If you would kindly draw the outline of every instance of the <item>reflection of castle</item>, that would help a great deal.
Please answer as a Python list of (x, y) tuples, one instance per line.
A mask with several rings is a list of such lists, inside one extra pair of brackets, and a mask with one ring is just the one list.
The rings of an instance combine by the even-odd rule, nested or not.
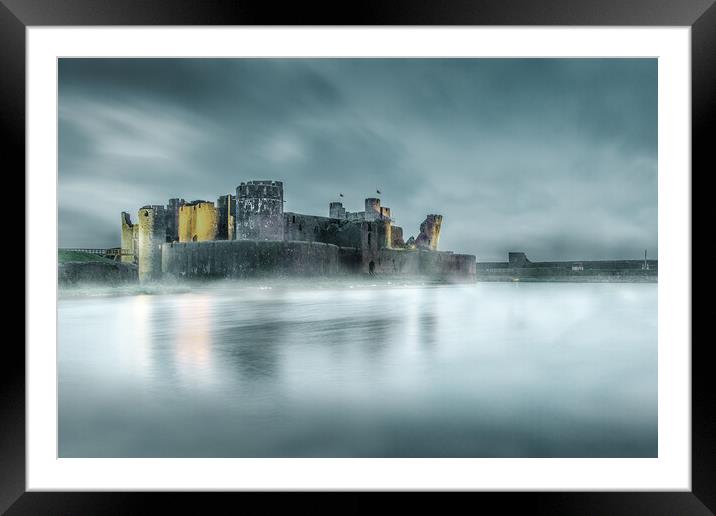
[(403, 241), (403, 228), (393, 225), (390, 208), (381, 206), (378, 198), (366, 198), (364, 212), (348, 212), (340, 202), (330, 202), (328, 218), (283, 211), (283, 183), (278, 181), (249, 181), (238, 185), (236, 195), (223, 195), (216, 203), (198, 200), (187, 202), (182, 199), (170, 199), (168, 206), (148, 205), (139, 210), (137, 223), (132, 224), (129, 214), (122, 212), (122, 261), (138, 263), (140, 279), (152, 279), (167, 274), (189, 277), (198, 276), (241, 277), (258, 273), (327, 274), (346, 272), (364, 272), (382, 274), (408, 274), (475, 278), (475, 256), (437, 251), (442, 221), (442, 215), (428, 215), (421, 225), (419, 235)]

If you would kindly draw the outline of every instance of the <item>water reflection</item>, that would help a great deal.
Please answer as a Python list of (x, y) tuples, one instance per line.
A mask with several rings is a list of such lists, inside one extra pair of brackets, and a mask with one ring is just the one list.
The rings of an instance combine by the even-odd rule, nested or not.
[[(213, 369), (212, 360), (214, 321), (213, 317), (214, 313), (213, 299), (211, 295), (205, 293), (181, 296), (174, 305), (173, 318), (167, 322), (171, 325), (172, 334), (168, 341), (174, 343), (173, 360), (178, 379), (183, 385), (196, 387), (209, 384), (214, 380), (216, 373)], [(163, 321), (157, 321), (157, 324), (168, 324)]]
[(278, 373), (280, 366), (280, 357), (279, 348), (291, 324), (287, 321), (278, 320), (273, 322), (261, 322), (230, 326), (220, 333), (224, 358), (245, 380), (272, 380)]
[(654, 456), (656, 452), (656, 286), (620, 284), (482, 284), (465, 286), (370, 288), (250, 288), (234, 284), (198, 287), (189, 292), (105, 298), (76, 298), (59, 300), (59, 424), (61, 456), (173, 457), (296, 456), (392, 457), (397, 456)]

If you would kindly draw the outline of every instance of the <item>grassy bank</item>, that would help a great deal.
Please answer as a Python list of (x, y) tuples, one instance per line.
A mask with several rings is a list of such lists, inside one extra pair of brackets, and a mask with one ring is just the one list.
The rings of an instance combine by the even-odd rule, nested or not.
[(114, 261), (98, 255), (90, 253), (76, 251), (58, 250), (58, 260), (59, 264), (62, 264), (70, 262), (94, 262), (115, 263)]

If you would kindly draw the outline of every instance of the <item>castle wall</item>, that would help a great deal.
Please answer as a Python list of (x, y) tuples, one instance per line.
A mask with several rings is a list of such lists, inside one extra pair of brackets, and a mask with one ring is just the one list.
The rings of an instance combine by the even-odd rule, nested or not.
[(284, 240), (320, 242), (337, 245), (343, 247), (361, 247), (361, 225), (355, 222), (333, 218), (299, 214), (292, 212), (284, 212)]
[(322, 237), (324, 242), (340, 246), (361, 249), (362, 236), (361, 223), (345, 220), (340, 221), (333, 221), (326, 227)]
[(346, 212), (346, 219), (352, 222), (361, 222), (367, 220), (368, 220), (366, 216), (366, 212)]
[(370, 270), (370, 262), (374, 262), (374, 274), (379, 275), (399, 275), (418, 276), (420, 273), (420, 253), (416, 251), (386, 249), (382, 249), (363, 259), (363, 272), (368, 273)]
[(244, 240), (284, 240), (283, 182), (277, 181), (265, 181), (250, 181), (246, 183), (241, 183), (237, 189), (237, 200), (236, 238)]
[(284, 240), (290, 241), (291, 240), (297, 241), (322, 242), (325, 240), (325, 233), (329, 225), (333, 222), (337, 222), (337, 220), (326, 217), (306, 215), (290, 212), (284, 213)]
[(163, 206), (145, 206), (139, 210), (137, 223), (138, 229), (137, 248), (138, 260), (138, 276), (140, 281), (147, 281), (157, 279), (161, 276), (162, 255), (161, 248), (166, 239), (166, 214)]
[(474, 255), (460, 254), (455, 254), (450, 252), (426, 251), (420, 250), (420, 275), (434, 276), (450, 278), (461, 277), (466, 277), (474, 280), (476, 275), (476, 259)]
[(384, 249), (379, 250), (367, 259), (363, 259), (361, 271), (367, 273), (370, 269), (370, 262), (374, 262), (373, 271), (376, 275), (420, 276), (428, 278), (472, 281), (476, 278), (475, 255), (454, 254), (447, 252), (438, 252), (421, 250), (391, 249)]
[(218, 216), (217, 211), (212, 202), (200, 202), (195, 204), (187, 204), (179, 208), (179, 222), (178, 239), (180, 242), (203, 241), (208, 241), (216, 239), (218, 224)]
[(185, 278), (237, 278), (271, 276), (330, 276), (344, 272), (343, 263), (349, 264), (352, 254), (350, 250), (341, 251), (338, 246), (314, 242), (298, 242), (236, 240), (226, 241), (167, 243), (162, 248), (162, 269), (164, 274)]
[[(189, 242), (166, 243), (162, 245), (161, 267), (164, 274), (180, 278), (241, 278), (271, 276), (299, 277), (328, 276), (355, 273), (367, 273), (363, 266), (363, 255), (360, 249), (313, 242), (253, 241), (238, 240), (232, 241)], [(471, 280), (475, 278), (475, 256), (415, 250), (379, 249), (373, 257), (375, 263), (374, 274), (389, 276), (421, 276), (444, 279)]]
[(339, 247), (339, 263), (344, 273), (351, 274), (359, 274), (362, 270), (362, 253), (359, 247)]

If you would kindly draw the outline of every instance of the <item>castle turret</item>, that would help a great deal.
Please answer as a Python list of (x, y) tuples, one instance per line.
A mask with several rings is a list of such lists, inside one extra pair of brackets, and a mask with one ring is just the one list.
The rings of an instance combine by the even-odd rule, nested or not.
[(329, 205), (329, 218), (341, 219), (341, 220), (346, 218), (346, 210), (343, 206), (342, 202), (331, 202)]
[(138, 261), (138, 273), (140, 281), (147, 281), (157, 279), (161, 276), (161, 245), (166, 241), (166, 211), (164, 206), (145, 206), (139, 210), (138, 215), (137, 249)]
[(283, 203), (283, 183), (279, 181), (261, 180), (242, 183), (237, 187), (237, 205), (236, 238), (243, 240), (283, 240), (284, 236)]
[(376, 220), (381, 218), (380, 198), (365, 198), (365, 220), (371, 221)]
[(442, 220), (442, 215), (433, 214), (429, 214), (420, 226), (420, 233), (415, 240), (416, 247), (423, 249), (435, 251), (438, 247), (440, 233)]

